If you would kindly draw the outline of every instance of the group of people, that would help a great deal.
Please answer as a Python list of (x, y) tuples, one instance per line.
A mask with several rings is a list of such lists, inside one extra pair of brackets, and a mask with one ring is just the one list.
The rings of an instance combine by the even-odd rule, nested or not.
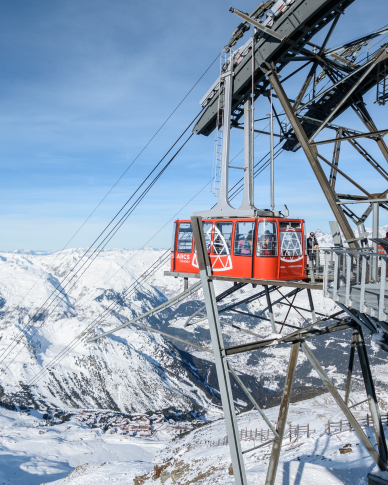
[[(249, 234), (241, 234), (237, 235), (235, 243), (234, 253), (239, 255), (252, 256), (253, 252), (253, 231), (249, 231)], [(267, 230), (266, 229), (265, 234), (258, 236), (258, 246), (260, 255), (270, 256), (276, 254), (275, 251), (276, 237)], [(311, 232), (307, 240), (307, 253), (310, 260), (314, 263), (317, 261), (317, 249), (319, 249), (319, 245), (314, 232)], [(214, 242), (215, 254), (230, 254), (231, 244), (231, 236), (223, 235), (227, 246), (227, 251), (220, 236), (216, 236)]]
[(247, 235), (241, 234), (238, 237), (237, 243), (235, 249), (235, 253), (243, 255), (250, 256), (252, 255), (253, 242), (252, 231), (250, 231)]

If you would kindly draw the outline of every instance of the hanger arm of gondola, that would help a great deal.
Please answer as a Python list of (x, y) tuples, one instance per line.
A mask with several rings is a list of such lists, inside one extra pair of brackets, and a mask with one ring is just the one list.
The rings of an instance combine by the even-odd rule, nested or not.
[(231, 6), (230, 11), (241, 18), (247, 22), (248, 22), (260, 30), (269, 35), (281, 41), (282, 41), (286, 38), (285, 37), (269, 28), (264, 26), (263, 24), (258, 21), (251, 18), (248, 14), (244, 13), (239, 10), (232, 7)]

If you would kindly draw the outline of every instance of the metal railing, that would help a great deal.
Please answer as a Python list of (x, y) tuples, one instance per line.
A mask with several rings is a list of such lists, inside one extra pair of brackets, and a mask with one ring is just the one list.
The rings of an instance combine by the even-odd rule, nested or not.
[(324, 255), (323, 274), (324, 295), (338, 302), (363, 314), (367, 314), (381, 321), (387, 321), (387, 306), (388, 294), (386, 294), (387, 282), (387, 268), (388, 254), (374, 253), (372, 248), (368, 248), (352, 249), (339, 248), (329, 249), (321, 249), (320, 252)]

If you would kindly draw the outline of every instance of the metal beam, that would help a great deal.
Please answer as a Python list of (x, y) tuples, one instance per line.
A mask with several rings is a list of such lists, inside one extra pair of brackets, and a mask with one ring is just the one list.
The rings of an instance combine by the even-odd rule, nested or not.
[(315, 73), (318, 66), (318, 61), (315, 61), (312, 66), (301, 89), (300, 92), (297, 97), (293, 106), (295, 112), (298, 108), (310, 84), (312, 79), (313, 79)]
[(350, 318), (352, 318), (354, 322), (355, 322), (362, 327), (361, 328), (365, 327), (366, 329), (372, 333), (376, 333), (377, 332), (376, 328), (373, 327), (369, 320), (365, 319), (362, 319), (362, 314), (360, 314), (360, 318), (355, 314), (354, 310), (348, 308), (344, 305), (338, 301), (336, 301), (337, 306), (339, 306), (344, 312), (348, 314)]
[[(361, 191), (365, 193), (369, 198), (372, 195), (368, 192), (342, 171), (336, 166), (329, 162), (328, 160), (318, 153), (317, 152), (317, 156), (327, 164), (331, 167), (333, 168), (351, 183)], [(354, 237), (354, 236), (355, 235), (351, 236)]]
[(364, 147), (361, 146), (356, 140), (350, 139), (349, 138), (349, 143), (354, 147), (361, 156), (363, 156), (366, 161), (384, 178), (388, 181), (388, 172), (369, 154)]
[(384, 461), (380, 457), (364, 432), (356, 419), (348, 408), (326, 373), (317, 360), (314, 355), (305, 342), (301, 342), (301, 347), (305, 355), (308, 359), (313, 367), (316, 371), (331, 394), (355, 431), (381, 470), (387, 470), (387, 467)]
[(336, 135), (335, 144), (333, 152), (333, 158), (332, 163), (333, 165), (330, 172), (330, 177), (329, 179), (331, 187), (335, 190), (335, 187), (337, 175), (337, 171), (336, 167), (338, 167), (339, 162), (339, 158), (341, 146), (341, 142), (342, 132), (343, 132), (342, 128), (339, 128)]
[(351, 388), (351, 383), (353, 370), (354, 360), (356, 341), (356, 335), (358, 331), (357, 327), (353, 331), (352, 341), (350, 351), (348, 369), (347, 379), (346, 386), (345, 397), (344, 401), (347, 406), (348, 402)]
[(279, 411), (278, 421), (276, 429), (279, 436), (278, 440), (274, 441), (273, 445), (268, 469), (266, 478), (265, 485), (274, 485), (278, 466), (282, 443), (287, 422), (288, 411), (291, 398), (292, 388), (298, 356), (299, 348), (299, 343), (293, 343), (291, 350), (289, 364), (281, 403)]
[[(217, 294), (216, 301), (218, 302), (234, 293), (235, 292), (247, 285), (244, 283), (239, 283), (229, 288), (223, 292), (218, 295)], [(190, 321), (196, 316), (202, 313), (206, 313), (206, 306), (203, 306), (191, 315), (186, 321), (184, 325), (186, 328), (189, 324), (190, 326)], [(193, 323), (197, 323), (199, 322), (195, 322)]]
[(269, 312), (269, 317), (273, 333), (277, 333), (274, 316), (272, 306), (270, 295), (268, 288), (268, 285), (265, 285), (264, 287), (266, 299), (267, 301), (267, 305)]
[[(256, 133), (270, 135), (272, 134), (270, 132), (256, 129), (254, 130), (252, 130)], [(234, 129), (235, 128), (243, 130), (244, 126), (239, 125), (241, 124), (233, 124), (231, 125)], [(273, 136), (274, 136), (281, 139), (281, 140), (288, 139), (288, 137), (283, 135), (273, 134)], [(231, 168), (233, 168), (232, 166)]]
[[(307, 102), (301, 106), (296, 110), (297, 113), (301, 111), (311, 104), (313, 103), (334, 89), (341, 84), (345, 82), (353, 76), (371, 64), (375, 65), (373, 60), (370, 60), (370, 61), (361, 66), (357, 66), (357, 69), (354, 70), (346, 76), (342, 78), (337, 81), (333, 81), (333, 85), (318, 94)], [(322, 120), (319, 121), (322, 123)]]
[(206, 307), (217, 375), (222, 404), (231, 456), (234, 477), (236, 485), (247, 485), (247, 482), (238, 430), (233, 397), (225, 351), (225, 347), (222, 334), (213, 282), (209, 277), (211, 274), (211, 265), (208, 254), (202, 223), (202, 217), (191, 217), (194, 238), (196, 243), (198, 263)]
[(326, 140), (315, 142), (311, 142), (311, 145), (316, 145), (314, 146), (320, 145), (338, 142), (339, 141), (344, 141), (352, 139), (370, 137), (370, 138), (374, 138), (379, 134), (388, 133), (388, 129), (384, 129), (386, 130), (381, 130), (373, 132), (347, 136), (345, 137)]
[(307, 289), (308, 299), (309, 299), (310, 309), (312, 317), (312, 322), (316, 324), (317, 322), (315, 310), (313, 302), (312, 294), (310, 289)]
[(272, 285), (280, 287), (301, 288), (307, 288), (319, 290), (323, 290), (323, 286), (320, 284), (313, 284), (301, 281), (288, 281), (270, 280), (266, 280), (250, 278), (227, 277), (225, 276), (211, 275), (210, 279), (214, 280), (234, 282), (242, 282), (250, 284), (265, 285)]
[(348, 100), (358, 87), (366, 78), (371, 72), (377, 64), (387, 58), (386, 47), (384, 47), (376, 53), (375, 58), (371, 63), (368, 68), (352, 87), (351, 89), (347, 90), (346, 94), (337, 105), (330, 113), (322, 123), (321, 125), (309, 139), (310, 144), (314, 139), (332, 118), (339, 110), (346, 101)]
[[(303, 332), (297, 332), (297, 334), (292, 337), (288, 338), (288, 336), (279, 339), (273, 338), (239, 345), (231, 347), (225, 348), (226, 355), (233, 355), (261, 349), (271, 346), (295, 342), (315, 337), (349, 329), (353, 329), (354, 325), (348, 322), (343, 323), (339, 323), (319, 329), (315, 329)], [(317, 322), (318, 325), (321, 322)]]
[(269, 28), (265, 27), (262, 23), (251, 18), (249, 15), (231, 7), (229, 11), (233, 13), (260, 30), (273, 37), (281, 41), (285, 39), (285, 37)]
[(151, 310), (111, 330), (103, 333), (95, 337), (91, 338), (88, 342), (92, 342), (97, 340), (100, 338), (116, 332), (128, 326), (129, 325), (133, 324), (142, 319), (156, 314), (166, 309), (192, 294), (200, 289), (202, 285), (201, 281), (195, 283), (186, 290), (166, 302)]
[[(296, 116), (275, 71), (275, 65), (271, 71), (266, 72), (267, 76), (273, 87), (292, 126), (296, 136), (301, 145), (310, 164), (328, 202), (346, 239), (354, 239), (354, 233), (342, 209), (337, 204), (337, 198), (317, 158), (318, 153), (315, 147), (311, 147), (309, 143), (305, 132), (300, 122)], [(358, 247), (358, 242), (350, 243), (351, 247)]]
[[(352, 108), (370, 132), (376, 132), (377, 128), (374, 122), (363, 101), (356, 104), (352, 104)], [(376, 141), (383, 155), (388, 163), (388, 148), (383, 138), (378, 138)]]
[(277, 431), (267, 417), (249, 391), (241, 380), (236, 373), (229, 362), (228, 361), (228, 366), (230, 371), (237, 383), (238, 383), (245, 394), (251, 402), (252, 404), (262, 417), (277, 439), (281, 439)]
[[(357, 349), (361, 366), (363, 377), (368, 398), (371, 415), (375, 432), (376, 440), (378, 446), (380, 457), (385, 464), (385, 469), (387, 469), (387, 461), (388, 455), (387, 446), (380, 414), (378, 402), (375, 390), (365, 343), (361, 328), (355, 329), (356, 335)], [(384, 468), (380, 467), (382, 471)]]

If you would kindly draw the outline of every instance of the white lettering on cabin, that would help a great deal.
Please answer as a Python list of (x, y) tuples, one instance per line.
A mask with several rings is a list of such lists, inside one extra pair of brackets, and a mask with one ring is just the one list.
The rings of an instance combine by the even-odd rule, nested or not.
[(178, 253), (177, 255), (177, 259), (180, 259), (182, 263), (189, 263), (191, 258), (191, 254), (182, 254)]

